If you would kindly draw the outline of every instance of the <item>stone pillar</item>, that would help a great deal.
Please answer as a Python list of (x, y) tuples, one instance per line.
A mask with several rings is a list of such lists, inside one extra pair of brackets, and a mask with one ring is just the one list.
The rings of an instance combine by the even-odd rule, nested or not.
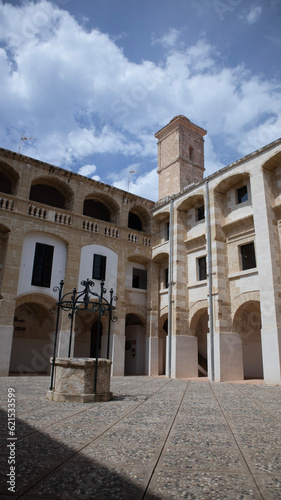
[[(222, 229), (222, 225), (224, 218), (224, 196), (209, 189), (209, 196), (210, 223), (211, 237), (211, 245), (212, 257), (211, 261), (212, 283), (213, 323), (214, 340), (213, 338), (214, 357), (214, 378), (216, 381), (233, 380), (243, 380), (244, 377), (243, 372), (242, 343), (239, 335), (232, 333), (232, 325), (230, 295), (228, 276), (228, 261), (226, 243), (226, 237)], [(210, 345), (210, 333), (208, 337), (208, 378), (212, 378), (211, 368), (212, 364), (212, 359)]]
[(146, 340), (146, 373), (150, 376), (158, 376), (159, 374), (159, 366), (158, 368), (159, 362), (159, 338), (157, 337), (147, 337)]
[[(198, 377), (198, 357), (197, 338), (190, 335), (188, 324), (188, 302), (187, 283), (188, 279), (187, 274), (187, 261), (186, 250), (184, 242), (186, 238), (186, 212), (182, 212), (175, 209), (173, 217), (173, 232), (172, 236), (173, 244), (173, 262), (172, 281), (173, 285), (172, 302), (172, 346), (171, 344), (172, 353), (171, 374), (172, 378), (179, 377)], [(166, 346), (169, 350), (169, 338)]]
[(262, 330), (261, 331), (264, 381), (269, 384), (281, 384), (281, 333), (280, 294), (280, 248), (278, 230), (275, 215), (272, 208), (272, 194), (273, 184), (272, 174), (259, 168), (251, 178), (251, 187), (256, 239), (255, 240), (256, 260), (258, 271)]
[[(112, 359), (113, 363), (112, 368), (112, 376), (124, 376), (125, 358), (125, 335), (115, 334), (113, 334), (112, 343)], [(125, 320), (124, 323), (124, 331), (125, 329)]]
[(13, 337), (13, 326), (0, 326), (0, 343), (1, 347), (0, 354), (0, 376), (8, 376), (9, 374), (9, 370), (11, 354), (12, 345)]
[(15, 228), (10, 231), (6, 249), (7, 260), (2, 272), (3, 272), (2, 285), (2, 297), (0, 303), (0, 343), (1, 347), (0, 354), (0, 376), (7, 376), (9, 372), (14, 327), (13, 327), (15, 311), (15, 299), (17, 295), (18, 280), (19, 276), (21, 257), (21, 251), (25, 234), (22, 228)]
[(193, 336), (181, 335), (177, 335), (172, 337), (172, 359), (171, 378), (190, 378), (198, 376), (198, 352), (197, 337)]
[(146, 374), (153, 376), (157, 376), (159, 373), (159, 356), (158, 349), (159, 343), (158, 339), (159, 321), (159, 264), (152, 262), (147, 267), (148, 284), (147, 291), (147, 311), (146, 334)]
[[(240, 335), (236, 333), (231, 333), (215, 332), (214, 337), (214, 353), (215, 375), (215, 381), (228, 381), (243, 380), (244, 377), (243, 370), (242, 341)], [(210, 333), (207, 334), (208, 352), (208, 361), (211, 357), (210, 344)], [(210, 364), (208, 362), (208, 378), (211, 379)]]

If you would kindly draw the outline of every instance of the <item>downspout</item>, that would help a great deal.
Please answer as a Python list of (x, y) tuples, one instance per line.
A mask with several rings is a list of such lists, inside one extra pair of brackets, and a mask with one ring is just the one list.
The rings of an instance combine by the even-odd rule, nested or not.
[(208, 278), (209, 312), (210, 341), (211, 369), (210, 371), (211, 375), (211, 381), (215, 381), (214, 370), (214, 339), (213, 316), (213, 307), (212, 284), (212, 250), (210, 218), (209, 196), (209, 192), (208, 181), (205, 181), (205, 193), (206, 215), (206, 224), (207, 246), (207, 260)]
[(170, 204), (170, 209), (169, 232), (169, 277), (168, 300), (168, 347), (169, 345), (168, 354), (168, 377), (171, 378), (171, 373), (172, 351), (172, 291), (173, 269), (173, 241), (172, 243), (173, 233), (172, 229), (173, 227), (173, 202), (171, 199)]

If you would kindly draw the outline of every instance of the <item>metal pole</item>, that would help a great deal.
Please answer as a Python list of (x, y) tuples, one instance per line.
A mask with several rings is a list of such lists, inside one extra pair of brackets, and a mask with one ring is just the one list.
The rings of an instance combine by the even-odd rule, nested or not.
[(100, 339), (100, 327), (102, 311), (102, 304), (104, 287), (104, 283), (102, 280), (101, 285), (101, 294), (99, 298), (99, 305), (98, 312), (99, 310), (98, 319), (97, 339), (96, 348), (96, 355), (95, 368), (94, 387), (94, 393), (96, 393), (97, 380), (98, 362), (99, 341)]
[(110, 339), (111, 321), (111, 313), (113, 298), (113, 289), (110, 289), (110, 299), (109, 312), (108, 329), (107, 347), (107, 359), (109, 359), (110, 343)]
[(169, 277), (168, 300), (168, 377), (171, 378), (171, 373), (172, 351), (172, 291), (173, 269), (173, 243), (172, 241), (173, 233), (172, 229), (173, 225), (173, 202), (171, 199), (170, 204), (170, 212), (169, 235)]
[(53, 356), (52, 360), (51, 373), (50, 389), (52, 392), (53, 387), (53, 383), (54, 371), (56, 352), (57, 338), (59, 322), (59, 321), (61, 302), (62, 293), (64, 282), (65, 281), (61, 280), (60, 285), (59, 292), (59, 296), (57, 306), (57, 311), (56, 326), (54, 343)]
[(73, 323), (75, 311), (76, 290), (76, 288), (73, 289), (72, 304), (71, 321), (70, 331), (69, 344), (68, 354), (68, 358), (70, 358), (71, 352), (72, 337), (73, 327)]
[(211, 381), (214, 381), (215, 378), (214, 373), (214, 340), (213, 317), (213, 308), (212, 285), (212, 250), (211, 233), (210, 218), (209, 197), (208, 180), (205, 183), (205, 193), (206, 215), (207, 251), (207, 259), (208, 277), (209, 299), (209, 314), (210, 336), (210, 340), (211, 368), (210, 372), (211, 376)]

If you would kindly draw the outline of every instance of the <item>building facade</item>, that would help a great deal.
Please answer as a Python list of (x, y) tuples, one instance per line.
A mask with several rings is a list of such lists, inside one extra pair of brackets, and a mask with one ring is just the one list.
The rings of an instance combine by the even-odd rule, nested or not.
[[(48, 373), (55, 328), (55, 316), (51, 311), (57, 300), (57, 291), (53, 290), (64, 279), (64, 292), (80, 289), (82, 280), (93, 279), (98, 289), (102, 279), (108, 291), (111, 287), (117, 296), (116, 309), (118, 320), (111, 328), (112, 375), (136, 374), (163, 375), (180, 378), (206, 376), (216, 381), (264, 378), (266, 383), (281, 384), (281, 333), (280, 329), (281, 297), (280, 239), (281, 235), (281, 138), (204, 179), (204, 130), (193, 124), (184, 116), (178, 116), (156, 134), (158, 146), (159, 201), (155, 203), (132, 194), (22, 155), (0, 148), (0, 343), (0, 369), (2, 375), (18, 373)], [(71, 354), (76, 357), (93, 357), (97, 339), (97, 315), (92, 311), (79, 311), (75, 317), (75, 335)], [(59, 326), (58, 355), (67, 355), (70, 323), (67, 313), (62, 313)], [(106, 356), (108, 317), (103, 317), (99, 355)]]

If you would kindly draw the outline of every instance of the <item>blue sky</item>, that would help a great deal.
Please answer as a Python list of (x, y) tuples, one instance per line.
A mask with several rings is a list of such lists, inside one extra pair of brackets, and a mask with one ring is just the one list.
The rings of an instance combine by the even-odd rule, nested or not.
[(208, 131), (205, 141), (205, 166), (207, 175), (272, 141), (281, 137), (281, 0), (94, 0), (12, 1), (0, 0), (0, 78), (1, 82), (0, 105), (0, 146), (18, 152), (21, 135), (33, 138), (20, 144), (22, 153), (102, 181), (127, 190), (130, 170), (130, 191), (156, 201), (158, 195), (157, 162), (157, 142), (153, 135), (176, 115), (184, 114), (192, 121)]

